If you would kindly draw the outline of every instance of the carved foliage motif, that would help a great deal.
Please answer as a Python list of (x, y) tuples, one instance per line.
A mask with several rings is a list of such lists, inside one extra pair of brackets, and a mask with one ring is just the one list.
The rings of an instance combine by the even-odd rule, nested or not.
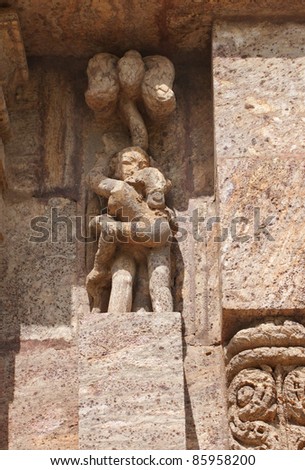
[[(228, 407), (229, 425), (231, 433), (231, 445), (233, 449), (305, 449), (305, 328), (300, 324), (290, 321), (286, 321), (281, 324), (276, 325), (272, 323), (264, 324), (246, 330), (242, 330), (233, 337), (226, 350), (228, 363), (227, 374), (229, 384), (228, 389)], [(265, 343), (269, 340), (270, 346), (266, 348)]]
[(130, 49), (121, 59), (109, 53), (101, 53), (94, 56), (89, 62), (87, 70), (88, 78), (88, 89), (85, 95), (88, 106), (97, 113), (101, 113), (104, 117), (109, 117), (118, 107), (120, 116), (130, 130), (132, 145), (141, 147), (144, 151), (148, 149), (148, 133), (142, 116), (138, 109), (138, 102), (142, 101), (148, 115), (154, 120), (159, 120), (167, 117), (174, 111), (176, 104), (175, 95), (172, 89), (175, 73), (173, 65), (170, 60), (165, 57), (157, 55), (142, 58), (139, 52)]

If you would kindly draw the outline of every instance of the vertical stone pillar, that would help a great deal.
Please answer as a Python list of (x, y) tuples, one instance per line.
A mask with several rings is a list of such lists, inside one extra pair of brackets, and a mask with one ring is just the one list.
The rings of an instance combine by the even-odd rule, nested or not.
[(305, 90), (304, 86), (305, 58), (300, 49), (305, 39), (305, 26), (291, 23), (278, 25), (266, 23), (230, 23), (220, 22), (214, 26), (213, 43), (214, 108), (217, 170), (217, 187), (219, 211), (224, 236), (224, 228), (228, 228), (228, 235), (221, 244), (222, 307), (225, 312), (237, 311), (242, 312), (260, 311), (261, 315), (270, 310), (288, 311), (305, 308), (305, 291), (303, 285), (305, 270), (304, 218), (305, 174)]
[[(237, 350), (232, 357), (227, 356), (227, 382), (229, 394), (229, 422), (234, 448), (303, 448), (303, 429), (299, 430), (301, 438), (296, 442), (288, 442), (284, 429), (296, 423), (284, 409), (291, 407), (291, 384), (296, 380), (303, 381), (304, 350), (298, 324), (288, 323), (294, 321), (304, 322), (305, 292), (304, 286), (305, 228), (305, 86), (305, 58), (302, 50), (305, 37), (305, 25), (289, 23), (278, 25), (267, 23), (234, 23), (220, 22), (215, 24), (213, 34), (213, 56), (215, 147), (217, 171), (217, 197), (222, 236), (219, 243), (221, 281), (221, 298), (223, 317), (223, 339)], [(250, 411), (252, 397), (259, 397), (263, 389), (270, 386), (275, 391), (270, 403), (263, 403), (255, 418), (264, 421), (263, 438), (250, 439), (249, 429), (254, 427), (253, 409), (247, 416), (247, 407)], [(274, 384), (284, 384), (282, 399)], [(290, 327), (296, 336), (296, 343), (291, 343), (292, 333), (286, 329)], [(272, 426), (273, 422), (280, 423), (275, 435)], [(297, 417), (298, 423), (303, 425), (303, 418)], [(249, 327), (254, 325), (253, 334), (249, 333)], [(289, 378), (289, 371), (298, 366), (293, 373)], [(248, 419), (251, 424), (248, 429), (245, 423)], [(232, 374), (234, 364), (239, 365)]]
[(102, 314), (91, 314), (85, 317), (80, 324), (79, 341), (80, 360), (79, 365), (79, 388), (80, 405), (79, 428), (79, 449), (185, 449), (185, 424), (181, 321), (179, 313), (165, 313), (161, 315), (155, 313), (139, 312), (119, 314), (112, 313)]

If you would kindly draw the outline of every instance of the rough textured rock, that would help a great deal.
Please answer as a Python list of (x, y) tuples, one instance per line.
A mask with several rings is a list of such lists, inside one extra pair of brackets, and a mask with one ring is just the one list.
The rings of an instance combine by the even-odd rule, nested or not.
[(222, 277), (222, 309), (246, 310), (271, 309), (303, 309), (305, 305), (305, 292), (303, 287), (304, 269), (302, 260), (304, 256), (303, 232), (304, 208), (304, 144), (302, 137), (304, 124), (302, 106), (304, 91), (301, 77), (305, 67), (304, 57), (300, 56), (298, 42), (305, 33), (304, 26), (290, 23), (280, 26), (267, 23), (252, 24), (244, 23), (218, 23), (214, 29), (213, 60), (216, 150), (218, 182), (217, 187), (223, 239), (220, 244)]
[[(246, 159), (222, 159), (218, 165), (218, 177), (220, 192), (219, 204), (222, 227), (228, 227), (230, 231), (226, 240), (221, 244), (222, 256), (222, 264), (223, 308), (240, 310), (277, 309), (302, 309), (305, 305), (305, 292), (302, 280), (305, 274), (303, 265), (300, 261), (305, 256), (303, 239), (304, 225), (304, 202), (305, 190), (304, 186), (305, 166), (301, 158), (259, 158), (250, 157)], [(245, 220), (236, 218), (244, 216)]]
[(303, 76), (305, 72), (304, 50), (305, 30), (304, 25), (295, 23), (286, 23), (280, 26), (269, 23), (233, 23), (219, 22), (214, 25), (213, 41), (214, 87), (216, 119), (215, 133), (218, 158), (265, 157), (294, 157), (303, 156), (305, 149), (305, 142), (302, 137), (305, 125), (304, 112), (304, 103), (305, 92), (303, 84)]
[[(0, 401), (6, 410), (7, 422), (2, 429), (1, 448), (24, 449), (42, 449), (51, 448), (64, 449), (77, 447), (78, 391), (77, 380), (77, 353), (75, 332), (78, 313), (74, 304), (72, 287), (77, 285), (77, 267), (78, 263), (75, 245), (66, 241), (67, 229), (64, 224), (53, 224), (53, 242), (51, 232), (51, 208), (57, 208), (60, 215), (66, 218), (75, 214), (75, 204), (62, 198), (52, 198), (48, 203), (37, 200), (28, 200), (14, 203), (6, 201), (4, 212), (4, 237), (1, 248), (1, 275), (2, 281), (0, 286), (1, 304), (0, 344), (1, 356), (6, 371), (0, 396)], [(40, 227), (50, 234), (43, 242), (41, 239), (43, 233), (30, 223), (36, 217), (40, 217)]]
[[(70, 326), (71, 318), (71, 292), (72, 286), (77, 284), (77, 275), (76, 268), (78, 263), (76, 247), (74, 243), (66, 241), (74, 234), (69, 232), (69, 226), (64, 222), (56, 224), (55, 213), (64, 218), (75, 216), (75, 203), (62, 198), (53, 198), (47, 203), (42, 201), (30, 200), (23, 202), (6, 204), (5, 214), (4, 253), (6, 262), (5, 283), (1, 283), (1, 298), (4, 315), (8, 322), (17, 317), (19, 323), (27, 325), (37, 325), (52, 326), (65, 325)], [(18, 252), (18, 257), (11, 255)], [(35, 277), (33, 280), (33, 272), (35, 272)]]
[[(43, 341), (35, 339), (28, 339), (21, 342), (20, 350), (15, 361), (15, 370), (14, 399), (9, 412), (9, 449), (78, 449), (78, 414), (79, 410), (78, 393), (78, 351), (75, 341), (67, 341), (63, 336), (57, 339), (47, 339)], [(51, 328), (48, 334), (52, 334)]]
[[(0, 443), (1, 448), (21, 449), (76, 448), (78, 444), (77, 427), (78, 416), (77, 353), (75, 333), (81, 298), (72, 289), (78, 285), (79, 265), (83, 251), (75, 244), (78, 233), (76, 218), (79, 208), (76, 202), (64, 196), (74, 193), (70, 185), (77, 186), (74, 157), (70, 158), (74, 151), (73, 144), (75, 138), (66, 122), (68, 105), (63, 113), (59, 113), (59, 93), (56, 87), (65, 80), (58, 67), (49, 67), (49, 73), (45, 73), (43, 64), (32, 63), (32, 80), (16, 95), (9, 97), (8, 102), (11, 113), (12, 139), (5, 144), (7, 188), (3, 196), (5, 204), (1, 205), (1, 282), (0, 286), (1, 308), (0, 342), (1, 362), (4, 371), (0, 397), (2, 415)], [(56, 121), (55, 128), (42, 126), (42, 115)], [(52, 188), (54, 196), (44, 199), (30, 196), (46, 194)], [(44, 159), (44, 138), (51, 156)], [(52, 158), (61, 150), (61, 144), (64, 148), (60, 161)], [(52, 133), (55, 145), (53, 153), (50, 142)], [(58, 136), (59, 129), (64, 131)], [(83, 305), (82, 314), (86, 311)]]
[(107, 314), (92, 314), (83, 319), (80, 325), (79, 335), (80, 369), (80, 405), (79, 438), (81, 449), (185, 449), (185, 422), (183, 380), (182, 343), (180, 313), (131, 313), (117, 314), (112, 312)]
[(70, 55), (91, 57), (102, 50), (114, 53), (122, 53), (131, 48), (156, 53), (175, 55), (179, 59), (189, 57), (194, 51), (205, 52), (210, 39), (211, 24), (215, 18), (244, 17), (266, 17), (277, 18), (294, 17), (299, 20), (305, 17), (305, 5), (303, 0), (235, 0), (173, 0), (169, 1), (155, 0), (148, 2), (141, 0), (130, 1), (106, 0), (72, 0), (68, 2), (37, 2), (33, 0), (6, 0), (6, 5), (14, 6), (19, 14), (27, 53), (31, 55)]
[(188, 346), (184, 362), (187, 387), (185, 391), (186, 418), (187, 424), (186, 428), (187, 432), (187, 449), (225, 449), (229, 447), (228, 436), (228, 427), (226, 401), (225, 366), (222, 347), (208, 346), (204, 347), (196, 346)]

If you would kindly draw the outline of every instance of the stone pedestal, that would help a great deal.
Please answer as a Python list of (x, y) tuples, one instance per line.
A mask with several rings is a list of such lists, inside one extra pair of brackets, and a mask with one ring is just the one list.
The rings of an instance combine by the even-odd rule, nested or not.
[(144, 313), (112, 313), (87, 315), (80, 325), (79, 338), (79, 397), (80, 401), (79, 422), (79, 449), (185, 449), (185, 439), (184, 382), (183, 377), (181, 322), (180, 313), (167, 313), (159, 314), (143, 312)]
[(265, 317), (268, 313), (285, 314), (303, 310), (305, 306), (304, 276), (305, 190), (305, 143), (304, 136), (305, 126), (304, 87), (305, 59), (299, 48), (305, 39), (305, 26), (291, 23), (278, 25), (267, 23), (233, 23), (219, 22), (214, 27), (213, 46), (214, 105), (218, 203), (222, 230), (221, 253), (222, 308), (232, 317), (232, 312)]

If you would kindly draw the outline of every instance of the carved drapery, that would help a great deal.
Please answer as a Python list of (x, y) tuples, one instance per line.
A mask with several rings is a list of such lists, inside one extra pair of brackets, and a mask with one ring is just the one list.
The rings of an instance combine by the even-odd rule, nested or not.
[(305, 329), (303, 325), (295, 322), (286, 320), (273, 322), (263, 323), (255, 327), (239, 331), (231, 340), (226, 348), (228, 391), (228, 413), (231, 445), (233, 449), (305, 449)]

